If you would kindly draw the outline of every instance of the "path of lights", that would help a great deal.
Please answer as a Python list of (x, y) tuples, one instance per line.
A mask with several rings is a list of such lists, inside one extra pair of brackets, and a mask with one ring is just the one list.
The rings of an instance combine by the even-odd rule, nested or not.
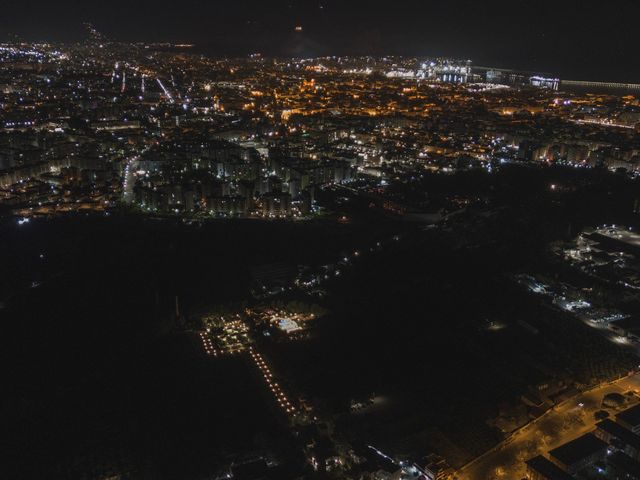
[(264, 379), (279, 405), (284, 411), (291, 416), (296, 416), (296, 410), (282, 390), (278, 383), (274, 379), (271, 370), (265, 361), (263, 356), (252, 347), (249, 347), (249, 352), (253, 361), (259, 369), (264, 378)]
[(203, 343), (204, 348), (207, 354), (216, 357), (221, 353), (218, 349), (214, 347), (209, 336), (206, 332), (200, 332), (199, 334), (201, 339)]

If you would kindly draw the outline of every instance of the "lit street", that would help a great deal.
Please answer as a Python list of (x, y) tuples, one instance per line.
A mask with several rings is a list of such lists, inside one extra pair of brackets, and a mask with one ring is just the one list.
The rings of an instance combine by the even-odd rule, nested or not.
[[(457, 476), (458, 480), (485, 480), (498, 479), (519, 480), (525, 477), (525, 461), (539, 454), (543, 454), (594, 429), (596, 422), (593, 414), (601, 409), (601, 403), (604, 396), (610, 393), (624, 393), (630, 391), (640, 391), (640, 373), (611, 383), (604, 384), (570, 399), (555, 407), (542, 416), (517, 431), (491, 451), (459, 470)], [(612, 417), (616, 412), (610, 411)], [(637, 398), (630, 405), (637, 402)]]

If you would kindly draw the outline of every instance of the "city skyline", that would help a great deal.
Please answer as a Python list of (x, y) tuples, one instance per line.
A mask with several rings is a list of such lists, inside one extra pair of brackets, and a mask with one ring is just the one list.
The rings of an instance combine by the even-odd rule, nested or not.
[(196, 43), (201, 52), (216, 55), (241, 56), (257, 52), (269, 55), (310, 57), (354, 54), (422, 56), (451, 56), (471, 59), (481, 65), (544, 71), (575, 80), (599, 80), (640, 83), (640, 64), (635, 55), (634, 19), (640, 12), (640, 7), (632, 1), (619, 0), (604, 7), (587, 6), (571, 1), (508, 2), (499, 0), (484, 2), (432, 2), (400, 1), (391, 6), (361, 2), (314, 1), (310, 2), (261, 2), (246, 0), (229, 4), (219, 3), (152, 1), (126, 2), (120, 0), (99, 4), (63, 0), (54, 4), (42, 1), (12, 2), (7, 5), (0, 23), (0, 38), (15, 34), (28, 40), (49, 41), (80, 41), (84, 39), (83, 22), (92, 22), (97, 29), (116, 41), (167, 41)]
[(7, 393), (0, 397), (0, 421), (9, 440), (3, 478), (105, 480), (640, 480), (640, 82), (636, 66), (632, 8), (595, 10), (573, 2), (397, 2), (392, 6), (361, 2), (126, 2), (94, 3), (11, 2), (0, 21), (0, 324)]

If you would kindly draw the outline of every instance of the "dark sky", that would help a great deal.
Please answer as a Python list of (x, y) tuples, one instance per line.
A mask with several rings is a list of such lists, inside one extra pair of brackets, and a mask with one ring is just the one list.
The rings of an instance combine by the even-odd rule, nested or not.
[[(236, 55), (256, 52), (281, 55), (361, 54), (446, 55), (472, 59), (475, 64), (519, 68), (552, 72), (564, 78), (617, 80), (640, 83), (640, 1), (636, 0), (474, 0), (394, 0), (385, 2), (356, 0), (236, 0), (230, 1), (208, 0), (0, 0), (0, 40), (13, 32), (28, 40), (79, 40), (83, 38), (82, 21), (92, 22), (98, 30), (116, 40), (193, 41), (212, 54)], [(297, 34), (293, 32), (295, 25), (302, 25), (305, 31)]]

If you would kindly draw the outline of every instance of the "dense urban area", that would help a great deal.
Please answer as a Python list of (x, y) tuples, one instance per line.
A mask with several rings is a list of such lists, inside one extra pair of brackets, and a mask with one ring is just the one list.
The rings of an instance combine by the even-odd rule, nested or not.
[(0, 315), (6, 319), (3, 350), (11, 359), (7, 393), (0, 402), (11, 442), (5, 448), (20, 477), (121, 480), (144, 478), (216, 479), (489, 480), (640, 479), (640, 85), (571, 81), (546, 73), (481, 67), (466, 59), (382, 57), (269, 58), (256, 54), (241, 58), (212, 58), (189, 44), (113, 42), (88, 25), (88, 40), (80, 44), (0, 43), (0, 252), (4, 273), (0, 279)]

